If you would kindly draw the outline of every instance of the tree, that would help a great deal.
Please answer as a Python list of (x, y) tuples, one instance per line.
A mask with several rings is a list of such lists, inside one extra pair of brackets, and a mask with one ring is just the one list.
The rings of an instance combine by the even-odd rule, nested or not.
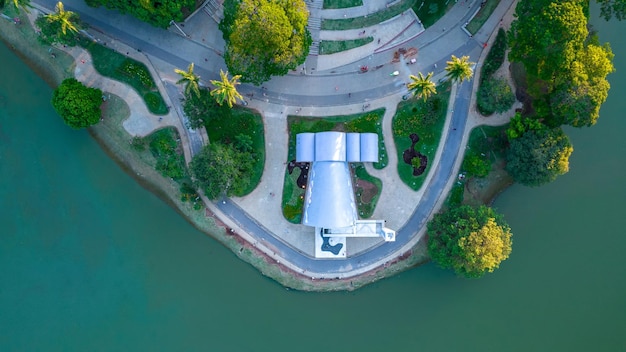
[(602, 45), (589, 44), (577, 54), (577, 58), (570, 67), (569, 73), (571, 78), (565, 81), (555, 88), (550, 97), (550, 103), (552, 114), (552, 125), (567, 124), (574, 127), (591, 126), (595, 124), (599, 116), (599, 111), (601, 106), (607, 98), (610, 85), (606, 78), (608, 74), (614, 71), (612, 62), (613, 54), (608, 44)]
[(218, 142), (214, 142), (209, 145), (204, 147), (202, 151), (195, 156), (190, 164), (190, 169), (196, 181), (209, 199), (215, 200), (222, 196), (241, 195), (250, 182), (249, 174), (253, 166), (254, 154), (240, 151), (235, 146), (227, 145)]
[(471, 66), (476, 63), (469, 62), (469, 56), (463, 56), (460, 58), (458, 58), (454, 55), (451, 56), (451, 61), (448, 61), (445, 69), (448, 73), (446, 75), (452, 82), (461, 83), (465, 80), (468, 80), (472, 77), (473, 73)]
[(529, 186), (538, 186), (553, 181), (560, 175), (567, 173), (569, 169), (569, 158), (573, 151), (573, 148), (567, 136), (561, 128), (554, 128), (550, 129), (544, 128), (545, 129), (531, 130), (527, 131), (520, 137), (511, 140), (509, 149), (507, 150), (506, 161), (506, 169), (516, 182)]
[(626, 18), (626, 0), (596, 0), (597, 3), (601, 5), (601, 14), (606, 21), (610, 20), (614, 15), (617, 20), (622, 20)]
[(493, 272), (501, 262), (509, 257), (512, 247), (512, 235), (510, 229), (501, 216), (489, 207), (483, 206), (476, 208), (467, 205), (453, 208), (441, 213), (436, 214), (428, 224), (428, 251), (433, 261), (444, 268), (452, 268), (457, 274), (470, 278), (478, 278), (489, 272)]
[(225, 101), (231, 109), (233, 105), (238, 98), (239, 99), (243, 100), (243, 98), (236, 88), (239, 84), (240, 75), (235, 75), (229, 81), (228, 74), (228, 70), (225, 74), (221, 69), (220, 72), (221, 81), (213, 80), (210, 81), (216, 88), (211, 91), (210, 93), (215, 99), (218, 104), (222, 105)]
[[(30, 4), (30, 0), (11, 0), (14, 6), (18, 11), (21, 9), (25, 12), (28, 13), (30, 13), (30, 8), (32, 8), (32, 5)], [(3, 4), (4, 2), (4, 0), (3, 0)]]
[(285, 75), (289, 70), (293, 70), (306, 59), (310, 45), (312, 41), (306, 26), (308, 21), (308, 11), (303, 0), (242, 0), (236, 9), (234, 14), (225, 14), (225, 24), (220, 26), (224, 32), (226, 44), (226, 51), (224, 57), (229, 71), (236, 75), (242, 75), (242, 82), (251, 82), (257, 85), (268, 80), (274, 75)]
[(502, 113), (510, 109), (515, 101), (515, 96), (511, 88), (506, 79), (498, 77), (493, 77), (486, 79), (482, 79), (477, 95), (477, 105), (478, 109), (483, 116), (488, 116), (494, 113)]
[(481, 155), (475, 152), (468, 152), (465, 157), (463, 161), (462, 169), (466, 171), (468, 176), (473, 176), (477, 177), (482, 178), (488, 175), (491, 170), (491, 162), (490, 157)]
[(188, 65), (187, 71), (181, 70), (176, 68), (174, 71), (182, 77), (176, 84), (185, 84), (185, 96), (188, 97), (190, 96), (192, 92), (197, 96), (200, 96), (199, 83), (200, 77), (194, 73), (194, 64), (193, 62)]
[(407, 87), (413, 94), (419, 98), (423, 98), (424, 101), (428, 100), (428, 98), (436, 93), (436, 85), (432, 80), (433, 72), (428, 73), (428, 76), (423, 76), (422, 72), (418, 72), (418, 76), (410, 75), (409, 78), (413, 81), (409, 83), (408, 82)]
[(87, 5), (94, 7), (104, 6), (109, 9), (116, 9), (123, 13), (128, 13), (135, 17), (152, 25), (157, 27), (166, 28), (170, 25), (171, 21), (182, 21), (185, 15), (194, 12), (196, 3), (194, 0), (141, 0), (137, 1), (121, 0), (86, 0)]
[(533, 118), (526, 118), (522, 117), (520, 113), (516, 112), (514, 117), (510, 121), (509, 126), (506, 131), (506, 134), (509, 141), (522, 136), (529, 130), (535, 130), (546, 129), (547, 127), (538, 120)]
[(59, 1), (56, 5), (55, 9), (55, 13), (44, 16), (47, 18), (49, 22), (56, 22), (60, 24), (60, 29), (62, 34), (66, 35), (68, 29), (73, 32), (78, 32), (79, 28), (77, 23), (74, 19), (78, 16), (74, 12), (70, 11), (65, 11), (63, 3)]
[(576, 59), (576, 53), (582, 49), (584, 40), (587, 36), (587, 19), (580, 3), (570, 1), (556, 2), (536, 1), (518, 1), (515, 14), (516, 19), (512, 24), (508, 37), (511, 50), (509, 54), (510, 60), (520, 62), (524, 65), (527, 73), (544, 81), (548, 84), (548, 91), (556, 83), (556, 78), (560, 73), (568, 71), (570, 64)]
[(68, 78), (63, 81), (57, 89), (53, 92), (52, 105), (68, 126), (77, 129), (87, 127), (95, 124), (99, 122), (101, 117), (100, 105), (102, 104), (102, 91), (98, 89), (85, 86), (74, 78)]

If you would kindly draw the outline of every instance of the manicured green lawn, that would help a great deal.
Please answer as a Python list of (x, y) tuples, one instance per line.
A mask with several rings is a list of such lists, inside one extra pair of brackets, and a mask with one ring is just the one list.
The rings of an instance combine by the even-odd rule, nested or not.
[(355, 29), (367, 27), (383, 22), (400, 14), (411, 7), (416, 0), (401, 0), (400, 2), (394, 5), (380, 11), (367, 16), (339, 19), (324, 19), (321, 24), (321, 29), (326, 30), (340, 30)]
[(325, 9), (334, 9), (347, 8), (359, 6), (363, 5), (363, 4), (362, 0), (324, 0), (323, 7)]
[(211, 140), (228, 144), (234, 141), (236, 136), (242, 134), (250, 136), (252, 140), (255, 153), (255, 164), (251, 175), (249, 175), (250, 179), (250, 185), (240, 196), (246, 195), (254, 190), (260, 181), (263, 171), (265, 159), (264, 132), (262, 117), (258, 112), (250, 109), (238, 106), (234, 106), (231, 110), (230, 118), (218, 118), (212, 119), (205, 125), (210, 142)]
[(479, 11), (466, 27), (467, 30), (473, 35), (477, 33), (482, 26), (491, 15), (501, 0), (486, 0), (485, 4)]
[(349, 40), (335, 41), (330, 41), (324, 40), (320, 42), (320, 49), (319, 53), (322, 55), (327, 55), (348, 50), (365, 45), (373, 41), (374, 37), (367, 37), (365, 38), (361, 38)]
[(414, 11), (424, 26), (426, 28), (430, 27), (442, 17), (449, 10), (456, 4), (454, 0), (416, 0), (412, 7)]
[[(398, 173), (403, 182), (411, 188), (415, 190), (419, 190), (429, 172), (440, 141), (445, 120), (450, 94), (450, 85), (447, 81), (437, 87), (437, 94), (431, 97), (426, 103), (422, 100), (413, 99), (400, 103), (393, 121), (393, 133), (398, 155)], [(420, 138), (419, 142), (415, 145), (415, 150), (428, 157), (428, 163), (424, 173), (419, 176), (413, 176), (413, 167), (405, 163), (403, 159), (403, 152), (411, 147), (412, 143), (410, 137), (411, 133), (416, 133)], [(427, 123), (423, 122), (427, 119), (423, 116), (430, 116)]]
[[(289, 136), (288, 161), (295, 160), (295, 146), (296, 134), (304, 132), (339, 131), (346, 132), (376, 132), (379, 136), (379, 162), (372, 165), (376, 168), (381, 169), (387, 165), (388, 161), (383, 139), (381, 122), (384, 115), (384, 109), (379, 109), (370, 112), (347, 116), (317, 117), (309, 118), (294, 116), (288, 116)], [(291, 175), (285, 169), (285, 176), (282, 201), (283, 214), (287, 220), (293, 223), (300, 223), (305, 190), (297, 187), (297, 180), (300, 174), (300, 168), (295, 168)], [(362, 179), (373, 183), (378, 189), (378, 194), (374, 195), (371, 201), (363, 203), (359, 195), (357, 195), (357, 210), (364, 217), (370, 216), (374, 210), (382, 185), (380, 181), (367, 173), (363, 167), (355, 166), (355, 170), (361, 170), (355, 175), (358, 179)]]
[(144, 64), (129, 58), (115, 51), (101, 45), (85, 39), (83, 39), (79, 44), (89, 51), (92, 57), (94, 67), (101, 75), (129, 84), (144, 100), (150, 112), (160, 115), (167, 114), (168, 108), (160, 94), (149, 71)]

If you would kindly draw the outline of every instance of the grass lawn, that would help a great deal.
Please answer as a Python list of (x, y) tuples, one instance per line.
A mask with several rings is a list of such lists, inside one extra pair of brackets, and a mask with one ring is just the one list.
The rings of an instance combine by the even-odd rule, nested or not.
[(449, 10), (457, 3), (452, 0), (416, 0), (412, 7), (414, 11), (426, 29), (436, 22)]
[[(400, 103), (393, 121), (393, 129), (394, 139), (398, 154), (398, 172), (400, 177), (404, 183), (414, 190), (419, 190), (429, 172), (440, 141), (450, 96), (450, 86), (449, 82), (445, 82), (437, 87), (437, 94), (433, 96), (426, 102), (420, 99), (413, 99), (406, 101)], [(403, 160), (403, 152), (411, 147), (412, 143), (410, 137), (411, 133), (416, 133), (420, 138), (419, 142), (415, 145), (415, 150), (428, 157), (428, 164), (423, 174), (419, 176), (413, 176), (413, 167), (407, 164)], [(430, 123), (423, 123), (426, 115), (430, 116)], [(435, 100), (440, 100), (434, 104)]]
[(370, 37), (354, 39), (351, 40), (333, 41), (324, 40), (320, 42), (320, 55), (327, 55), (348, 50), (365, 45), (373, 41), (374, 38), (370, 36)]
[(254, 190), (260, 181), (263, 171), (265, 159), (264, 136), (264, 131), (262, 117), (258, 112), (250, 109), (238, 106), (234, 106), (231, 110), (231, 116), (228, 118), (218, 118), (212, 119), (206, 125), (207, 133), (209, 137), (209, 141), (217, 141), (226, 144), (233, 142), (236, 136), (242, 134), (250, 136), (252, 140), (254, 150), (256, 151), (255, 159), (255, 163), (252, 174), (249, 176), (251, 181), (248, 188), (241, 194), (236, 195), (241, 196), (248, 194)]
[(102, 75), (128, 84), (144, 99), (149, 111), (155, 114), (162, 115), (168, 113), (168, 108), (160, 94), (149, 71), (144, 64), (129, 58), (115, 51), (86, 39), (82, 39), (80, 44), (91, 53), (95, 69)]
[[(374, 164), (375, 169), (383, 169), (389, 161), (385, 150), (381, 122), (384, 115), (384, 109), (379, 109), (370, 112), (353, 115), (343, 116), (306, 118), (297, 116), (288, 116), (289, 136), (288, 161), (295, 160), (295, 146), (296, 134), (304, 132), (338, 131), (347, 132), (376, 132), (379, 136), (379, 162)], [(300, 223), (304, 198), (304, 189), (297, 188), (297, 180), (300, 174), (300, 169), (296, 167), (290, 175), (286, 169), (282, 200), (283, 214), (287, 220), (293, 223)], [(370, 216), (374, 209), (382, 186), (381, 182), (367, 173), (364, 168), (355, 166), (355, 178), (368, 181), (377, 186), (377, 194), (371, 197), (365, 196), (372, 199), (367, 202), (360, 201), (362, 195), (357, 195), (357, 209), (359, 214), (363, 213), (363, 217)]]
[(324, 0), (323, 5), (323, 9), (337, 9), (354, 7), (363, 5), (363, 4), (362, 0)]
[(339, 19), (324, 19), (321, 24), (321, 30), (340, 30), (355, 29), (367, 27), (383, 22), (400, 14), (411, 7), (416, 0), (401, 0), (396, 4), (380, 11), (366, 16), (349, 18)]
[(466, 28), (472, 35), (476, 34), (482, 26), (491, 15), (501, 0), (486, 0), (485, 5), (481, 7), (481, 8), (474, 18), (470, 21)]

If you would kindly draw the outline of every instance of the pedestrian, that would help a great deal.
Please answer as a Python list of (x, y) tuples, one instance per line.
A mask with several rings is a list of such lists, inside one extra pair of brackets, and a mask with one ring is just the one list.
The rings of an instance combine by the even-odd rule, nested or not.
[(381, 40), (379, 37), (378, 42), (379, 45), (381, 41)]
[(348, 93), (348, 97), (350, 98), (351, 97), (351, 93)]

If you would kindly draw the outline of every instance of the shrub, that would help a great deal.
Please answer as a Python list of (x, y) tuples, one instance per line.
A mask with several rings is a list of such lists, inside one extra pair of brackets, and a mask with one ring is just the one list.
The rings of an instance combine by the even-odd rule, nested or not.
[(489, 78), (500, 68), (504, 61), (507, 47), (506, 38), (506, 32), (501, 28), (500, 28), (492, 46), (485, 60), (481, 73), (481, 81)]
[(479, 112), (483, 115), (487, 116), (493, 114), (494, 112), (501, 113), (509, 110), (515, 101), (515, 96), (511, 88), (506, 80), (502, 78), (483, 79), (477, 94), (477, 104)]

